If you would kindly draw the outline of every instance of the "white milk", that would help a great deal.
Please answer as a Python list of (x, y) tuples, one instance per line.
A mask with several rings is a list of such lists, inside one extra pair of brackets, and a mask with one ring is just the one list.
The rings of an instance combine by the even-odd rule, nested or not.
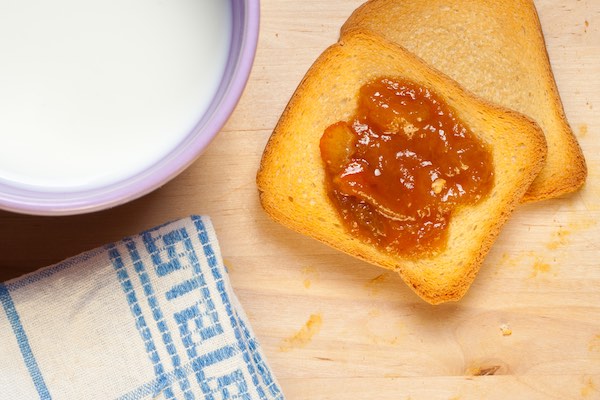
[(131, 176), (151, 165), (188, 134), (205, 112), (219, 85), (227, 59), (231, 37), (231, 4), (225, 0), (1, 0), (0, 5), (0, 181), (43, 187), (52, 190), (88, 189)]

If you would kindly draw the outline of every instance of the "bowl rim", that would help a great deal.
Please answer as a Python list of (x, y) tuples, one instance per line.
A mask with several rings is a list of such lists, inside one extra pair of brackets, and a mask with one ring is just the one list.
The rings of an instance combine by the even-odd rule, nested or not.
[(233, 112), (247, 84), (254, 61), (258, 43), (260, 19), (260, 0), (231, 0), (232, 22), (232, 35), (227, 65), (220, 85), (209, 107), (197, 124), (180, 144), (156, 163), (135, 175), (122, 181), (95, 188), (71, 192), (45, 191), (13, 186), (0, 181), (0, 209), (24, 214), (52, 216), (84, 214), (108, 209), (137, 199), (157, 189), (181, 173), (200, 156), (221, 130)]

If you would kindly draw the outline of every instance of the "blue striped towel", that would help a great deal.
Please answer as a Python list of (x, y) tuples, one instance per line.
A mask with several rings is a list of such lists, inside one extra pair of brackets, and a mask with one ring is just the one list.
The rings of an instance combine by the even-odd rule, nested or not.
[(4, 312), (0, 312), (0, 399), (103, 399), (211, 399), (284, 399), (283, 394), (268, 366), (265, 357), (242, 309), (232, 290), (210, 219), (206, 217), (192, 217), (160, 226), (116, 243), (108, 245), (0, 285), (0, 301)]

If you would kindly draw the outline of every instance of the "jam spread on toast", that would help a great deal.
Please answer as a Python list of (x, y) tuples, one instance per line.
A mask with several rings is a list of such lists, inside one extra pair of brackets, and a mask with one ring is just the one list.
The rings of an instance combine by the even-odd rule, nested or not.
[(409, 81), (384, 77), (366, 84), (360, 89), (357, 112), (349, 121), (341, 121), (327, 127), (320, 141), (320, 150), (325, 166), (328, 195), (338, 211), (347, 229), (356, 236), (385, 250), (408, 256), (434, 253), (444, 247), (447, 241), (449, 220), (456, 207), (477, 203), (491, 191), (494, 179), (492, 154), (484, 143), (476, 137), (449, 106), (431, 90)]

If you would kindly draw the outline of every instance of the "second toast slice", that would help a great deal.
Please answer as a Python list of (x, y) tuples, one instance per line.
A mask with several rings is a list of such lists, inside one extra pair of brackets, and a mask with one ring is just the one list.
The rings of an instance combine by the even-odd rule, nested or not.
[[(434, 304), (462, 298), (474, 279), (484, 258), (505, 222), (543, 166), (546, 150), (545, 138), (538, 126), (526, 117), (478, 99), (404, 49), (375, 34), (357, 30), (346, 35), (336, 44), (327, 49), (314, 63), (297, 89), (280, 119), (265, 149), (257, 179), (262, 205), (271, 217), (292, 229), (373, 264), (398, 272), (406, 283), (423, 299)], [(470, 128), (473, 133), (491, 149), (494, 162), (494, 184), (489, 195), (477, 204), (458, 208), (450, 220), (447, 245), (435, 255), (403, 256), (385, 251), (353, 236), (344, 227), (338, 213), (327, 194), (324, 167), (319, 148), (319, 142), (326, 128), (337, 121), (348, 120), (356, 110), (359, 89), (363, 84), (382, 76), (405, 79), (432, 90), (447, 103)]]
[(369, 0), (353, 13), (341, 29), (342, 36), (353, 29), (368, 29), (402, 46), (435, 68), (451, 77), (467, 89), (487, 100), (521, 113), (533, 119), (543, 129), (548, 145), (548, 154), (546, 164), (524, 197), (524, 201), (534, 201), (557, 197), (577, 190), (584, 184), (587, 173), (586, 163), (581, 149), (566, 119), (547, 53), (541, 26), (533, 0)]

